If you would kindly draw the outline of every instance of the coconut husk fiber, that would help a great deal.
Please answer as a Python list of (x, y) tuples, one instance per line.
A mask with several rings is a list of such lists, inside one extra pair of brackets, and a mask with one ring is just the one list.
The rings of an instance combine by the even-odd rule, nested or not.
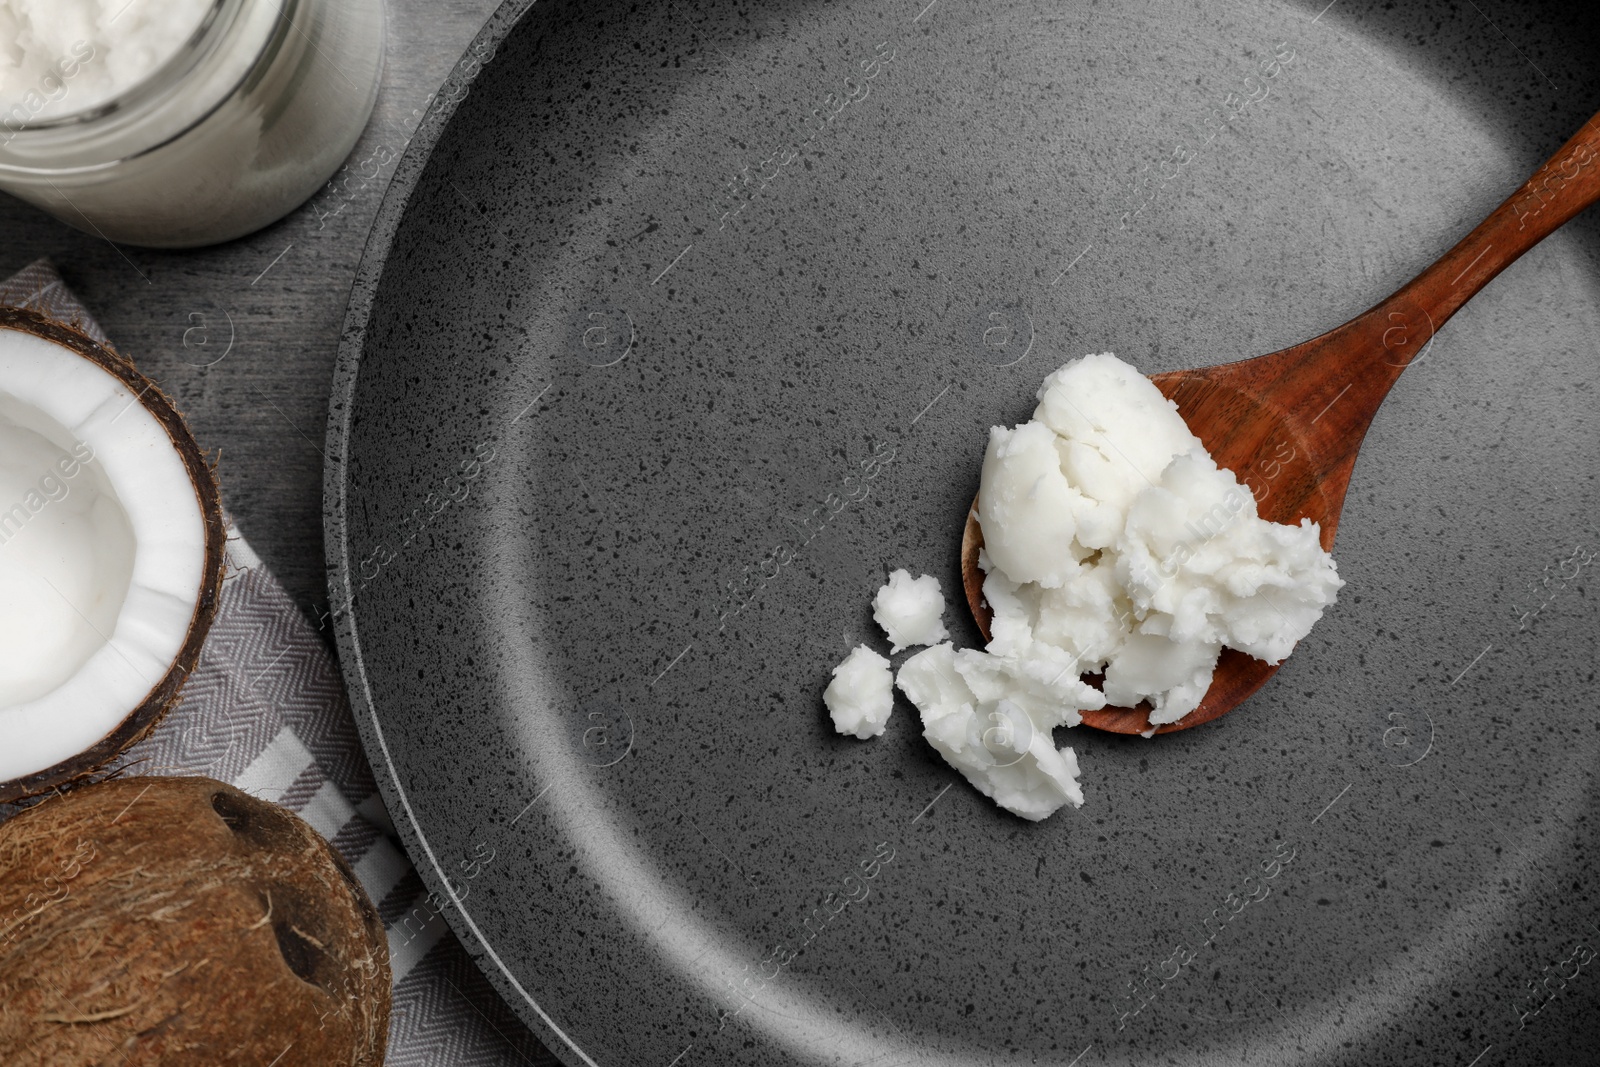
[(248, 1065), (256, 1067), (376, 1067), (383, 1062), (390, 1005), (390, 973), (382, 924), (376, 910), (348, 867), (319, 834), (292, 813), (209, 778), (143, 778), (103, 780), (46, 800), (0, 827), (0, 1057), (8, 1067)]

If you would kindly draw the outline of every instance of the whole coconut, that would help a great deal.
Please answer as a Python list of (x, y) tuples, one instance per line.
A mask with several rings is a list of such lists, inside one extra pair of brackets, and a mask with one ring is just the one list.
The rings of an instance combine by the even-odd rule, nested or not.
[(390, 973), (383, 927), (376, 910), (348, 867), (319, 834), (292, 813), (209, 778), (143, 778), (107, 780), (51, 798), (0, 826), (0, 1050), (8, 1067), (89, 1064), (178, 1067), (235, 1064), (257, 1067), (378, 1067), (384, 1059), (390, 1003)]

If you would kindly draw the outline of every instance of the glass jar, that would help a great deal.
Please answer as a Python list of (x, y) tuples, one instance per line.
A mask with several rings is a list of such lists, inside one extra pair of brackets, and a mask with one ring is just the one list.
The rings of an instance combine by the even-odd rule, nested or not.
[[(280, 218), (313, 195), (349, 155), (373, 110), (381, 77), (385, 31), (384, 0), (216, 0), (196, 32), (157, 71), (107, 102), (79, 112), (10, 125), (0, 120), (0, 187), (78, 228), (116, 242), (155, 247), (195, 247), (243, 236)], [(69, 67), (62, 67), (65, 91), (70, 92)]]

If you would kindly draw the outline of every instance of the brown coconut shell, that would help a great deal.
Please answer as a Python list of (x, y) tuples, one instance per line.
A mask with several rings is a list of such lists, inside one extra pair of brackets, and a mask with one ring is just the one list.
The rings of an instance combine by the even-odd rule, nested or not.
[(65, 783), (90, 776), (147, 735), (176, 702), (182, 686), (198, 662), (203, 642), (217, 611), (224, 574), (226, 533), (218, 485), (212, 470), (178, 410), (153, 381), (140, 373), (128, 359), (78, 330), (27, 309), (0, 307), (0, 329), (18, 330), (45, 339), (92, 362), (121, 382), (163, 427), (189, 473), (205, 525), (205, 566), (185, 641), (165, 673), (112, 731), (84, 752), (45, 769), (0, 784), (0, 804), (46, 792)]
[(136, 777), (95, 782), (42, 802), (0, 826), (0, 1049), (7, 1067), (62, 1067), (81, 1064), (163, 1067), (380, 1067), (386, 1049), (391, 977), (383, 925), (372, 903), (341, 857), (305, 822), (286, 810), (211, 779)]

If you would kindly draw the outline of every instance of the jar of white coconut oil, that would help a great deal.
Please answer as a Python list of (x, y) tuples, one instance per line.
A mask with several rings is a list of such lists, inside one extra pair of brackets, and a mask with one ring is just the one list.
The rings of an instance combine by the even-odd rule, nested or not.
[(115, 242), (158, 247), (193, 247), (237, 238), (279, 219), (314, 194), (349, 155), (374, 107), (381, 74), (385, 25), (383, 0), (0, 0), (0, 187), (76, 227)]

